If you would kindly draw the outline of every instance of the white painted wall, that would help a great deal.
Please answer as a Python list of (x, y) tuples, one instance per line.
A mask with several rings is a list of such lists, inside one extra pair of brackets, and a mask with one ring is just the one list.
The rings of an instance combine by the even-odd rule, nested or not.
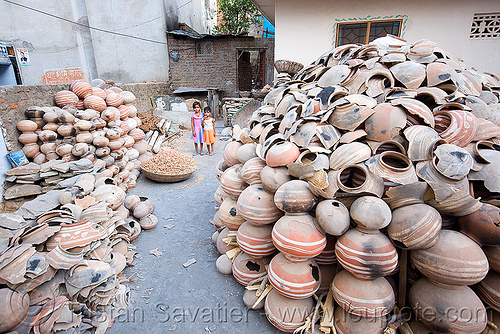
[(217, 0), (195, 0), (191, 1), (187, 0), (164, 0), (166, 12), (175, 13), (179, 22), (185, 23), (187, 24), (196, 31), (201, 34), (208, 34), (213, 33), (213, 28), (216, 23)]
[(391, 1), (339, 0), (275, 0), (276, 31), (275, 59), (289, 59), (308, 64), (315, 60), (323, 53), (332, 48), (334, 44), (333, 30), (335, 19), (387, 15), (408, 15), (408, 20), (404, 37), (409, 43), (424, 38), (432, 40), (453, 56), (464, 60), (467, 67), (500, 75), (500, 39), (470, 40), (469, 36), (473, 15), (480, 13), (500, 13), (500, 0), (442, 0), (438, 1), (430, 0), (416, 0), (412, 1), (402, 0)]

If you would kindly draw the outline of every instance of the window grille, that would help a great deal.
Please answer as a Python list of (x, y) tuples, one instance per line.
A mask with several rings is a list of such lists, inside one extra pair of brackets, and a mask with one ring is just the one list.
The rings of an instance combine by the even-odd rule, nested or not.
[(493, 13), (489, 14), (476, 14), (474, 15), (470, 33), (470, 39), (491, 38), (500, 38), (500, 13)]
[(196, 44), (196, 56), (199, 57), (212, 57), (213, 55), (213, 42), (209, 41), (210, 42), (200, 42)]

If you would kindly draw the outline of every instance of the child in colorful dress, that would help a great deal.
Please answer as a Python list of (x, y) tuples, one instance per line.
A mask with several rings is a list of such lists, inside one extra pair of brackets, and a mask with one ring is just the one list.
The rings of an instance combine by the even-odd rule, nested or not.
[(206, 144), (208, 152), (209, 155), (213, 155), (213, 148), (214, 144), (217, 140), (215, 133), (215, 125), (214, 120), (211, 116), (211, 111), (210, 107), (205, 107), (204, 110), (204, 117), (202, 123), (204, 130), (204, 140)]
[[(202, 120), (204, 116), (201, 112), (201, 106), (199, 102), (194, 102), (193, 105), (194, 112), (191, 116), (191, 124), (192, 134), (191, 138), (194, 142), (195, 150), (196, 152), (192, 155), (202, 155), (204, 137), (202, 124)], [(200, 146), (197, 145), (200, 144)]]

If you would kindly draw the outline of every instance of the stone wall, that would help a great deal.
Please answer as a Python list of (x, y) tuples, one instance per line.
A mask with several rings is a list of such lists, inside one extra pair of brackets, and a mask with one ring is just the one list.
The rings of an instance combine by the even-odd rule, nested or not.
[[(260, 38), (256, 38), (245, 36), (234, 37), (230, 36), (208, 36), (200, 39), (168, 33), (168, 42), (171, 54), (174, 52), (180, 57), (177, 61), (170, 61), (170, 69), (169, 76), (173, 89), (183, 86), (199, 88), (204, 88), (211, 87), (221, 89), (224, 97), (233, 97), (237, 96), (238, 86), (237, 67), (239, 50), (266, 50), (265, 69), (265, 80), (264, 84), (272, 84), (274, 77), (274, 39)], [(201, 56), (196, 54), (196, 46), (203, 43), (208, 43), (213, 45), (213, 56)]]
[[(18, 150), (22, 148), (22, 144), (19, 143), (17, 139), (20, 133), (16, 127), (17, 122), (26, 118), (24, 113), (27, 108), (31, 106), (55, 106), (54, 96), (58, 91), (69, 89), (69, 84), (60, 84), (56, 85), (16, 86), (0, 86), (0, 118), (2, 125), (7, 151), (10, 152)], [(151, 97), (155, 95), (170, 95), (171, 91), (168, 83), (139, 83), (137, 84), (115, 84), (121, 89), (130, 91), (136, 95), (137, 99), (137, 108), (140, 113), (151, 113), (153, 108), (151, 102)]]

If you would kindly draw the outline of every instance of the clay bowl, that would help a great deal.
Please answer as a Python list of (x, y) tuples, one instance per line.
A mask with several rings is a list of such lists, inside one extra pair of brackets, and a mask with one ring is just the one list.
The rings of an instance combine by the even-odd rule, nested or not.
[(433, 246), (438, 240), (438, 234), (441, 229), (442, 221), (441, 216), (437, 210), (430, 206), (425, 204), (414, 204), (401, 207), (393, 211), (391, 222), (387, 229), (390, 238), (394, 241), (395, 245), (401, 248), (413, 250), (416, 249), (424, 249)]
[(365, 279), (374, 279), (379, 277), (391, 275), (397, 271), (398, 267), (398, 255), (396, 249), (388, 237), (377, 230), (365, 231), (361, 231), (357, 229), (350, 229), (336, 241), (335, 253), (338, 261), (345, 269), (358, 278)]
[(245, 286), (249, 284), (251, 281), (263, 276), (266, 275), (266, 266), (269, 262), (270, 258), (266, 258), (256, 259), (252, 258), (244, 252), (242, 252), (234, 259), (232, 269), (233, 275), (237, 282)]
[(356, 278), (347, 271), (343, 270), (336, 275), (332, 283), (331, 287), (334, 299), (343, 309), (354, 315), (371, 318), (384, 316), (391, 312), (395, 305), (395, 295), (391, 285), (383, 276), (374, 280), (364, 280)]
[(487, 258), (480, 246), (462, 233), (450, 230), (441, 230), (439, 233), (439, 239), (437, 243), (430, 248), (411, 251), (411, 260), (420, 272), (433, 281), (445, 284), (456, 285), (470, 285), (480, 282), (486, 275), (489, 268)]
[(249, 222), (244, 222), (238, 229), (236, 239), (239, 247), (246, 253), (253, 258), (261, 258), (269, 256), (275, 253), (276, 249), (273, 243), (271, 234), (273, 227), (270, 225), (255, 226), (248, 223)]
[(478, 334), (482, 332), (485, 328), (487, 323), (487, 318), (486, 309), (477, 295), (468, 286), (457, 286), (453, 289), (447, 288), (433, 284), (425, 278), (422, 278), (411, 287), (409, 294), (409, 298), (410, 304), (417, 318), (419, 319), (432, 330), (437, 333)]
[(288, 213), (296, 213), (307, 212), (313, 209), (316, 205), (318, 201), (317, 197), (310, 192), (307, 182), (300, 180), (292, 180), (285, 183), (278, 188), (274, 196), (275, 205), (281, 210)]
[(326, 237), (316, 228), (313, 217), (307, 214), (296, 214), (292, 215), (288, 214), (279, 219), (275, 224), (272, 231), (272, 240), (277, 249), (290, 261), (304, 261), (319, 255), (324, 249), (326, 245)]
[(257, 226), (275, 223), (284, 213), (276, 207), (273, 195), (265, 191), (261, 184), (254, 184), (244, 189), (239, 196), (237, 202), (237, 210), (243, 219), (252, 224)]
[(288, 298), (297, 299), (303, 299), (311, 296), (318, 290), (321, 283), (321, 275), (318, 266), (315, 261), (311, 259), (301, 262), (293, 262), (288, 260), (282, 253), (278, 253), (270, 262), (268, 270), (268, 278), (273, 287), (280, 293)]
[[(271, 290), (271, 291), (266, 298), (264, 307), (266, 316), (270, 323), (279, 330), (284, 332), (291, 333), (304, 324), (308, 315), (314, 310), (314, 302), (312, 297), (297, 300), (285, 297), (276, 290)], [(287, 313), (286, 310), (295, 310), (296, 312)]]

